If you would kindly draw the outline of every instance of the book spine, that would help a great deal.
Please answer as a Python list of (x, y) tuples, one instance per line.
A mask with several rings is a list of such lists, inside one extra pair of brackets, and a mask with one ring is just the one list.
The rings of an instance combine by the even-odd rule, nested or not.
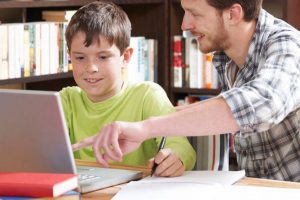
[(183, 73), (182, 66), (183, 68), (182, 49), (182, 37), (180, 36), (174, 36), (173, 39), (173, 83), (174, 87), (182, 87), (183, 85)]

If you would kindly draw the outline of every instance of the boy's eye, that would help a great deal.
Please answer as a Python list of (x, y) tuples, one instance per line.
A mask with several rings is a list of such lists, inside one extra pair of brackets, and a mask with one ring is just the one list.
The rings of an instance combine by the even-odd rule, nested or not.
[(113, 56), (111, 55), (99, 55), (99, 59), (102, 60), (107, 60), (111, 57)]
[(109, 57), (107, 56), (99, 56), (99, 58), (103, 60), (103, 59), (107, 59)]
[(75, 59), (78, 60), (83, 60), (85, 58), (82, 56), (76, 56)]

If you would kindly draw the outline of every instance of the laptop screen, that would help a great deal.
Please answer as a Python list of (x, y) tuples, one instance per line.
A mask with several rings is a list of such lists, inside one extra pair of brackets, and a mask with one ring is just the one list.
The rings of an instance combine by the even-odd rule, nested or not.
[(75, 168), (75, 164), (68, 133), (58, 92), (35, 91), (25, 90), (8, 90), (0, 89), (0, 163), (0, 172), (14, 172), (19, 171), (38, 172), (61, 173), (76, 173)]

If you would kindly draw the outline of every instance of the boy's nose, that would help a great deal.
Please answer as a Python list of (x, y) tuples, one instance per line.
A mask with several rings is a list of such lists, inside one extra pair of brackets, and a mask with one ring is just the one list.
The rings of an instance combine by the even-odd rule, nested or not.
[(99, 69), (97, 65), (92, 63), (91, 63), (87, 65), (86, 70), (90, 73), (94, 73), (99, 71)]

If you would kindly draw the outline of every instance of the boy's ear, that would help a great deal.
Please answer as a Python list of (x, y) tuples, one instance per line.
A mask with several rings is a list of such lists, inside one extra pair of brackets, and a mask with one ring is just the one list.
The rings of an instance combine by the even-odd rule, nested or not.
[(124, 65), (122, 66), (126, 67), (130, 61), (133, 53), (133, 48), (131, 47), (127, 47), (129, 48), (126, 48), (123, 54), (123, 63)]

